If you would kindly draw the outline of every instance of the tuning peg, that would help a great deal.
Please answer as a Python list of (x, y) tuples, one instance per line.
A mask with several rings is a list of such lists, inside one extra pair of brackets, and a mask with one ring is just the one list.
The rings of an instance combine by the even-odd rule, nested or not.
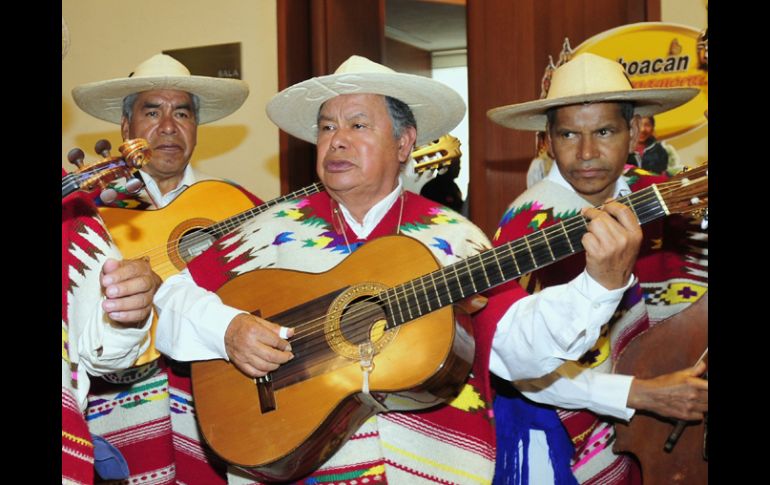
[(113, 202), (117, 197), (117, 193), (114, 189), (110, 188), (108, 188), (101, 191), (100, 198), (105, 204), (109, 204)]
[(82, 168), (83, 163), (84, 159), (84, 152), (79, 148), (75, 147), (68, 152), (67, 157), (70, 163), (74, 164), (78, 169)]
[(110, 155), (111, 144), (108, 140), (104, 139), (99, 139), (95, 145), (95, 149), (96, 153), (100, 155), (104, 158), (108, 158)]

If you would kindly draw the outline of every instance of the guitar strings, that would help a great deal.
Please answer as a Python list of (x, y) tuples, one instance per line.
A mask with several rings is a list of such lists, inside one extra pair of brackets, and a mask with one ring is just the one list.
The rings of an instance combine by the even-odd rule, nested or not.
[[(325, 319), (325, 317), (320, 318), (297, 324), (295, 328), (298, 330), (297, 339), (292, 339), (292, 343), (296, 344), (303, 340), (307, 340), (304, 350), (313, 355), (312, 347), (315, 342), (325, 349), (325, 335), (322, 335), (322, 339), (318, 339), (318, 332), (313, 330), (319, 329), (318, 322)], [(406, 312), (399, 307), (401, 314), (407, 313), (414, 318), (412, 315), (422, 316), (424, 314), (419, 310), (420, 305), (419, 301), (415, 302), (411, 297), (409, 290), (405, 285), (401, 285), (392, 288), (396, 301), (402, 301), (407, 310)], [(535, 254), (535, 260), (540, 259), (536, 255), (545, 256), (551, 251), (548, 246), (547, 236), (545, 233), (552, 228), (558, 230), (558, 226), (550, 226), (544, 230), (529, 236), (535, 236), (529, 243), (535, 246), (531, 252)], [(471, 271), (485, 265), (484, 260), (488, 263), (493, 260), (488, 256), (492, 253), (488, 251), (475, 256), (479, 256), (478, 261), (468, 266)], [(573, 229), (576, 225), (585, 224), (585, 220), (582, 216), (563, 221), (564, 225)], [(650, 193), (638, 198), (631, 203), (643, 204), (656, 198), (654, 193)], [(637, 214), (639, 219), (643, 219), (651, 213), (660, 212), (660, 207), (651, 207)], [(351, 336), (354, 340), (358, 337), (365, 337), (370, 331), (369, 326), (367, 325), (357, 332), (353, 332)], [(512, 243), (519, 243), (519, 248), (523, 248), (524, 244), (522, 238), (510, 243), (508, 250), (512, 253), (514, 258), (516, 249)], [(412, 292), (414, 292), (414, 282), (419, 280), (424, 290), (426, 287), (426, 278), (431, 275), (425, 275), (412, 281)], [(368, 313), (371, 313), (371, 310), (366, 309), (359, 312), (352, 311), (347, 315), (348, 319), (352, 316), (363, 316)], [(436, 294), (445, 296), (448, 303), (451, 298), (451, 289), (446, 285), (446, 290)], [(389, 292), (386, 291), (365, 300), (375, 303), (381, 299), (381, 294)], [(458, 264), (456, 263), (443, 269), (455, 267), (455, 278), (460, 277), (457, 268)], [(502, 265), (511, 266), (511, 263), (505, 260), (501, 262), (498, 259), (497, 263)], [(666, 189), (669, 184), (658, 184), (659, 189)], [(461, 292), (465, 292), (462, 288), (458, 278), (458, 284)], [(290, 322), (281, 322), (290, 326)], [(292, 361), (281, 367), (287, 367)], [(577, 219), (574, 223), (571, 219)], [(399, 295), (399, 288), (401, 288), (401, 292)], [(634, 194), (641, 194), (641, 191)], [(436, 271), (436, 273), (440, 272), (441, 270)], [(410, 312), (414, 309), (414, 313)], [(308, 332), (306, 336), (304, 332)], [(333, 354), (330, 358), (334, 358)], [(448, 305), (441, 305), (443, 307)]]
[(130, 259), (137, 259), (148, 256), (152, 260), (158, 258), (162, 260), (153, 264), (153, 269), (162, 276), (168, 277), (180, 271), (170, 258), (166, 256), (177, 247), (177, 243), (183, 243), (192, 246), (204, 242), (212, 236), (209, 232), (228, 234), (257, 215), (284, 201), (294, 198), (315, 193), (324, 187), (318, 182), (287, 195), (276, 198), (261, 205), (232, 216), (225, 220), (200, 228), (195, 232), (182, 237), (170, 240), (162, 246), (158, 246), (133, 255)]
[[(548, 244), (547, 237), (542, 234), (551, 230), (551, 232), (561, 232), (559, 225), (554, 225), (530, 236), (529, 243), (535, 246), (532, 252), (536, 259), (543, 259), (550, 251)], [(472, 271), (485, 266), (494, 261), (495, 255), (490, 251), (486, 251), (478, 255), (472, 256), (470, 259), (481, 256), (477, 263), (475, 260), (468, 268)], [(521, 238), (506, 244), (509, 248), (505, 249), (505, 245), (496, 249), (498, 253), (510, 252), (515, 257), (517, 249), (524, 249), (526, 243)], [(432, 275), (444, 272), (448, 269), (455, 267), (455, 279), (459, 274), (456, 267), (463, 263), (470, 264), (465, 260), (443, 268), (433, 273), (421, 277), (414, 280), (420, 282), (425, 289), (428, 276), (433, 281)], [(564, 222), (565, 229), (569, 231), (580, 225), (585, 225), (585, 219), (581, 217), (573, 217)], [(295, 327), (300, 331), (307, 329), (311, 329), (318, 324), (319, 319), (303, 322), (286, 322), (290, 327), (292, 323), (296, 323)], [(451, 289), (448, 285), (444, 285), (448, 290), (438, 294), (438, 299), (440, 302), (442, 296), (446, 297), (450, 295)], [(648, 202), (654, 198), (654, 194), (643, 199), (636, 200), (637, 203)], [(397, 300), (401, 301), (398, 297), (398, 288), (404, 285), (399, 285), (389, 290), (394, 291)], [(402, 288), (401, 293), (407, 296), (408, 289)], [(650, 210), (639, 214), (643, 217), (649, 214)], [(512, 259), (510, 263), (508, 263), (505, 259), (500, 264), (514, 264)], [(410, 312), (408, 311), (414, 307), (408, 306), (406, 312), (401, 311), (402, 314)], [(381, 298), (382, 293), (371, 298)], [(349, 315), (355, 318), (356, 314), (353, 313)], [(444, 301), (449, 301), (449, 298), (445, 298)], [(526, 271), (521, 273), (525, 275)], [(405, 306), (407, 300), (404, 300)]]

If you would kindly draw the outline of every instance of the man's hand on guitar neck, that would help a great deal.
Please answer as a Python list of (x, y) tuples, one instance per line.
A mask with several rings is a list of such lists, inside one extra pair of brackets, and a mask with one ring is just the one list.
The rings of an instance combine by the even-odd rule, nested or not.
[[(225, 346), (229, 359), (237, 368), (250, 377), (261, 377), (278, 368), (280, 364), (286, 363), (293, 358), (290, 344), (280, 336), (282, 327), (263, 319), (247, 313), (242, 313), (235, 316), (227, 328), (225, 335)], [(293, 335), (293, 329), (288, 329), (284, 333), (288, 339)]]
[(642, 231), (637, 218), (629, 208), (617, 202), (609, 202), (600, 209), (592, 208), (584, 209), (582, 215), (591, 220), (588, 224), (588, 232), (582, 237), (582, 244), (586, 251), (586, 270), (591, 277), (605, 288), (611, 290), (624, 287), (631, 276), (642, 239)]
[(162, 281), (152, 270), (148, 260), (124, 260), (120, 261), (110, 258), (105, 261), (100, 278), (106, 300), (102, 303), (102, 307), (112, 321), (118, 325), (125, 327), (141, 327), (147, 320), (152, 310), (153, 298)]

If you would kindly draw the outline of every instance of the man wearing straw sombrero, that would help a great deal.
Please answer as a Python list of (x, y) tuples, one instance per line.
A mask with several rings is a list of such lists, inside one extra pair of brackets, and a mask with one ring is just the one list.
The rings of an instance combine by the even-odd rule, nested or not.
[[(75, 86), (72, 92), (75, 102), (84, 111), (100, 119), (120, 125), (123, 139), (143, 138), (149, 141), (153, 158), (139, 171), (147, 189), (133, 195), (125, 190), (125, 181), (117, 181), (111, 185), (118, 195), (113, 201), (96, 201), (120, 207), (144, 210), (165, 208), (193, 183), (212, 178), (192, 169), (190, 161), (197, 143), (197, 126), (224, 118), (241, 107), (249, 93), (248, 85), (241, 80), (192, 75), (186, 67), (170, 55), (156, 54), (135, 67), (129, 76)], [(128, 463), (130, 481), (153, 475), (162, 477), (161, 483), (224, 483), (224, 466), (205, 451), (195, 421), (189, 376), (163, 357), (146, 364), (108, 375), (95, 383), (89, 398), (88, 420), (95, 433), (108, 437)], [(238, 186), (258, 206), (263, 201)]]
[[(645, 227), (645, 236), (634, 270), (639, 279), (628, 291), (596, 345), (577, 361), (568, 362), (543, 378), (513, 383), (531, 402), (512, 390), (509, 383), (496, 382), (498, 391), (494, 407), (497, 420), (498, 461), (496, 483), (603, 483), (639, 483), (639, 467), (627, 456), (613, 454), (614, 429), (609, 420), (598, 415), (628, 420), (640, 409), (666, 417), (685, 420), (702, 420), (708, 401), (707, 382), (699, 377), (705, 370), (704, 364), (647, 380), (612, 373), (612, 364), (629, 340), (657, 322), (682, 310), (705, 293), (707, 284), (706, 239), (696, 223), (673, 217)], [(581, 210), (666, 180), (625, 164), (629, 153), (633, 151), (639, 131), (639, 117), (667, 111), (687, 102), (699, 92), (695, 89), (633, 89), (620, 64), (592, 54), (581, 54), (555, 69), (547, 96), (540, 100), (495, 108), (488, 112), (489, 119), (507, 128), (545, 132), (549, 155), (556, 161), (545, 178), (516, 198), (504, 215), (493, 240), (497, 246), (563, 220)], [(521, 279), (528, 289), (545, 288), (568, 281), (586, 262), (579, 253)], [(536, 406), (532, 401), (556, 406)], [(564, 409), (586, 410), (571, 413)], [(524, 451), (517, 452), (522, 442)]]
[[(117, 469), (116, 477), (121, 476), (125, 465), (119, 460), (113, 460), (110, 445), (98, 436), (93, 436), (84, 416), (91, 379), (101, 375), (130, 367), (136, 359), (148, 347), (152, 307), (152, 298), (161, 282), (146, 260), (124, 260), (112, 240), (88, 195), (81, 193), (75, 193), (62, 200), (62, 351), (61, 356), (62, 378), (62, 444), (61, 479), (63, 484), (93, 483), (95, 465), (102, 474)], [(62, 59), (65, 55), (70, 41), (66, 24), (62, 17)]]
[[(267, 114), (284, 132), (317, 145), (317, 171), (326, 191), (275, 206), (216, 243), (178, 275), (167, 280), (155, 301), (160, 313), (157, 337), (157, 348), (178, 360), (227, 359), (249, 377), (263, 376), (294, 358), (291, 345), (294, 331), (225, 305), (212, 291), (236, 277), (259, 268), (280, 268), (316, 273), (332, 269), (360, 247), (380, 237), (398, 234), (420, 241), (443, 267), (487, 249), (488, 240), (476, 226), (455, 212), (403, 189), (398, 174), (414, 146), (448, 133), (461, 119), (466, 107), (457, 93), (441, 83), (425, 77), (399, 73), (362, 57), (351, 56), (333, 74), (305, 80), (278, 93), (267, 105)], [(570, 283), (529, 298), (521, 289), (511, 291), (504, 317), (475, 329), (475, 355), (473, 371), (456, 399), (421, 413), (385, 413), (366, 421), (341, 448), (315, 470), (305, 483), (345, 480), (399, 483), (489, 483), (494, 469), (494, 437), (489, 402), (489, 369), (508, 378), (536, 377), (554, 369), (565, 358), (575, 358), (593, 344), (631, 278), (630, 269), (642, 234), (630, 212), (617, 204), (604, 211), (590, 210), (591, 230), (603, 243), (601, 249), (591, 248), (592, 259), (586, 271)], [(228, 476), (233, 483), (253, 482), (240, 471)], [(185, 298), (196, 290), (196, 298)]]

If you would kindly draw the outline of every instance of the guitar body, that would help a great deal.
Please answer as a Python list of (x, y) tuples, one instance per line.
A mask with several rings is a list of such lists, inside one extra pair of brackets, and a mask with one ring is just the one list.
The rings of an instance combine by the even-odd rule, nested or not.
[[(240, 213), (254, 206), (253, 202), (239, 189), (231, 184), (221, 181), (209, 180), (195, 183), (182, 192), (172, 203), (161, 209), (145, 211), (110, 207), (99, 207), (99, 212), (115, 243), (125, 258), (148, 256), (153, 270), (164, 280), (185, 268), (189, 260), (217, 237), (201, 234), (201, 229)], [(136, 360), (136, 366), (151, 362), (161, 355), (155, 348), (155, 335), (158, 315), (154, 314), (151, 329), (151, 343), (147, 351)], [(199, 245), (184, 246), (192, 239), (201, 240)]]
[(147, 251), (160, 248), (149, 253), (151, 267), (164, 280), (185, 268), (189, 257), (180, 250), (180, 240), (187, 234), (228, 218), (254, 206), (253, 202), (238, 188), (226, 182), (214, 180), (208, 180), (195, 183), (183, 191), (175, 200), (165, 207), (157, 210), (136, 210), (108, 207), (99, 207), (99, 212), (118, 247), (126, 258), (143, 257)]
[[(260, 397), (256, 383), (224, 360), (216, 360), (192, 363), (192, 375), (196, 411), (202, 433), (209, 445), (228, 462), (249, 469), (265, 480), (293, 480), (312, 472), (334, 453), (370, 416), (381, 410), (411, 410), (424, 409), (445, 402), (454, 396), (466, 379), (472, 365), (474, 346), (470, 326), (456, 324), (451, 305), (432, 312), (383, 333), (379, 323), (384, 316), (378, 305), (361, 303), (359, 298), (378, 293), (384, 286), (391, 287), (439, 269), (439, 265), (429, 250), (417, 241), (403, 236), (390, 236), (367, 243), (332, 270), (319, 274), (273, 269), (252, 271), (230, 281), (217, 292), (225, 303), (262, 316), (271, 321), (296, 328), (290, 343), (296, 357), (273, 373), (273, 409), (266, 409), (267, 400)], [(369, 379), (370, 389), (384, 409), (362, 392), (363, 375), (358, 344), (367, 341), (369, 334), (376, 350)], [(316, 325), (295, 325), (298, 318)]]
[[(614, 447), (615, 452), (632, 452), (639, 460), (642, 467), (642, 477), (645, 484), (708, 484), (708, 463), (703, 457), (704, 435), (704, 423), (690, 424), (684, 430), (673, 450), (669, 453), (664, 451), (664, 444), (675, 427), (672, 421), (667, 422), (639, 411), (628, 424), (620, 423), (615, 424), (617, 438)], [(651, 378), (692, 366), (700, 357), (708, 346), (708, 293), (705, 293), (700, 299), (681, 312), (660, 322), (633, 339), (621, 353), (615, 366), (614, 372), (644, 378)]]

